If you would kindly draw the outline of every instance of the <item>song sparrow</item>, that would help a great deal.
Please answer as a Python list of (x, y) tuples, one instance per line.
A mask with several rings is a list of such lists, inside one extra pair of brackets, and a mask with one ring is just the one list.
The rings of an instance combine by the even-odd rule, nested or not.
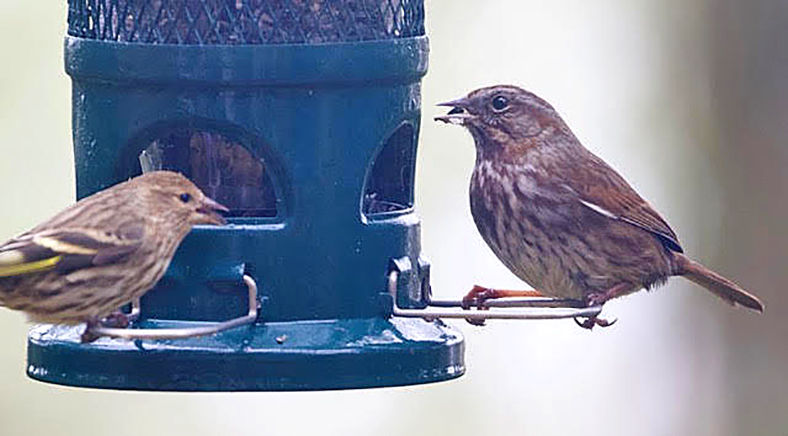
[[(707, 289), (731, 304), (739, 304), (762, 313), (764, 307), (759, 300), (734, 283), (685, 256), (674, 232), (661, 216), (614, 170), (582, 145), (550, 104), (533, 94), (515, 86), (493, 86), (474, 91), (463, 98), (440, 105), (454, 107), (449, 113), (435, 119), (467, 127), (474, 139), (476, 147), (476, 162), (470, 185), (470, 202), (473, 218), (483, 238), (497, 256), (515, 275), (535, 287), (537, 291), (504, 291), (475, 287), (463, 300), (481, 305), (485, 299), (518, 295), (540, 295), (581, 300), (590, 305), (602, 304), (610, 299), (662, 284), (672, 275), (683, 276)], [(587, 328), (611, 324), (601, 319), (587, 319), (581, 325)]]

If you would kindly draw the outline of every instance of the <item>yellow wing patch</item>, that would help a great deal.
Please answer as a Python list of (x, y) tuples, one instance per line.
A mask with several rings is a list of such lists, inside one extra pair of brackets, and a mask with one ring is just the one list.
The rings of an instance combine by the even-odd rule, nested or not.
[(3, 256), (0, 259), (0, 277), (7, 277), (45, 270), (52, 268), (63, 258), (59, 255), (44, 259), (31, 262), (8, 264), (7, 263), (8, 258), (17, 257), (21, 258), (24, 256), (13, 256), (13, 254), (20, 254), (18, 253), (11, 252), (1, 253), (1, 254), (10, 256)]
[(64, 230), (49, 230), (33, 234), (23, 235), (0, 246), (0, 278), (40, 272), (54, 269), (64, 275), (77, 269), (116, 262), (131, 253), (140, 246), (142, 240), (125, 240), (106, 233), (101, 233), (85, 229), (66, 229)]

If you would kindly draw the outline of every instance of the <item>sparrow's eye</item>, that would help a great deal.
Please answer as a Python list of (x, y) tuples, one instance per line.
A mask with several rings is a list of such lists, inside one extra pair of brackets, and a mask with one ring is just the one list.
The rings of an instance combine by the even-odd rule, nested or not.
[(496, 95), (492, 100), (491, 105), (494, 110), (499, 112), (504, 110), (509, 107), (509, 99), (502, 95)]
[(187, 193), (183, 193), (179, 195), (179, 199), (184, 203), (188, 203), (191, 199), (191, 195)]

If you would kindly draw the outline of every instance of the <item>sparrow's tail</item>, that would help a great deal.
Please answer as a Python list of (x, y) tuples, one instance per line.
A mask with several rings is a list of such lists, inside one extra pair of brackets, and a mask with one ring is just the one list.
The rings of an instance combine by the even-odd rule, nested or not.
[(764, 306), (760, 300), (755, 296), (749, 293), (735, 283), (698, 263), (692, 260), (680, 253), (674, 253), (677, 261), (678, 270), (677, 274), (683, 276), (693, 282), (705, 288), (732, 305), (738, 304), (759, 312), (763, 312)]

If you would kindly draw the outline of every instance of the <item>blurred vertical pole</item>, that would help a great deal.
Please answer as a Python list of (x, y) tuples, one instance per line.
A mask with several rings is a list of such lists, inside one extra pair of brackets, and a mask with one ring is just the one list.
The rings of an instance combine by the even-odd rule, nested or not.
[(719, 128), (717, 155), (719, 177), (725, 197), (722, 231), (725, 236), (724, 252), (715, 266), (763, 298), (766, 304), (765, 316), (759, 317), (736, 311), (728, 312), (725, 336), (728, 348), (726, 358), (728, 390), (731, 404), (728, 426), (732, 434), (785, 434), (788, 422), (788, 378), (785, 371), (788, 366), (788, 292), (784, 288), (788, 283), (788, 139), (788, 3), (783, 0), (760, 0), (749, 2), (724, 0), (710, 3), (711, 58), (714, 101)]

